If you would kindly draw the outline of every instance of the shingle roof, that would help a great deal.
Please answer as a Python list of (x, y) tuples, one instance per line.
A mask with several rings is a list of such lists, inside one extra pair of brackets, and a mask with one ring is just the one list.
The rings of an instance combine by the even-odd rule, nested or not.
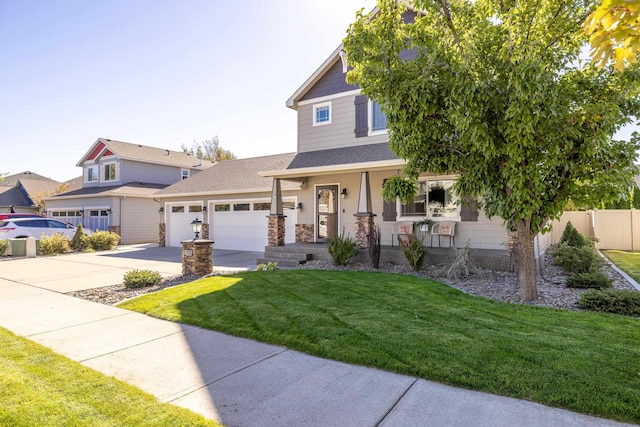
[[(219, 193), (261, 191), (271, 191), (273, 179), (259, 176), (258, 172), (264, 171), (285, 169), (294, 157), (296, 153), (289, 153), (260, 157), (222, 161), (204, 171), (196, 173), (189, 178), (176, 183), (156, 193), (156, 196), (202, 193)], [(282, 185), (282, 190), (293, 189), (299, 189), (299, 184), (285, 181)]]
[(388, 143), (380, 143), (378, 144), (373, 144), (307, 152), (298, 153), (286, 169), (290, 170), (293, 169), (351, 164), (400, 159), (390, 149)]
[(0, 185), (7, 186), (15, 186), (19, 180), (25, 179), (38, 180), (42, 180), (58, 182), (51, 179), (30, 171), (27, 171), (15, 174), (6, 176), (0, 181)]
[(134, 182), (123, 185), (92, 187), (87, 187), (74, 190), (49, 197), (46, 199), (53, 200), (59, 200), (69, 198), (74, 198), (91, 196), (94, 197), (117, 196), (150, 196), (160, 189), (166, 188), (166, 185), (160, 184), (151, 184)]
[(77, 165), (80, 166), (100, 144), (104, 144), (105, 147), (121, 159), (132, 160), (149, 163), (161, 164), (177, 166), (187, 168), (193, 168), (206, 169), (214, 163), (206, 160), (201, 160), (194, 156), (181, 152), (165, 149), (103, 138), (99, 138), (86, 153)]
[(29, 196), (29, 197), (33, 197), (38, 193), (42, 195), (49, 193), (53, 194), (62, 184), (62, 183), (56, 181), (45, 179), (32, 179), (20, 178), (20, 184), (24, 189)]
[(26, 195), (18, 188), (13, 186), (6, 186), (2, 185), (0, 188), (0, 206), (11, 206), (20, 207), (31, 207), (31, 201), (27, 199)]

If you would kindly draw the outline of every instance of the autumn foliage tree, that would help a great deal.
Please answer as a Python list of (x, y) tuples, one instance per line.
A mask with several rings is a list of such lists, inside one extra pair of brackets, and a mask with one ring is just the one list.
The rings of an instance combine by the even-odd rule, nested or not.
[(182, 144), (181, 148), (183, 152), (193, 155), (200, 159), (213, 161), (214, 162), (236, 159), (236, 156), (232, 152), (221, 147), (218, 136), (213, 137), (201, 142), (194, 141), (191, 147), (188, 147)]
[[(477, 199), (487, 215), (501, 217), (509, 230), (517, 231), (518, 271), (522, 298), (527, 301), (537, 298), (534, 246), (534, 237), (546, 228), (549, 221), (560, 216), (568, 200), (590, 203), (617, 199), (620, 193), (627, 191), (631, 178), (637, 171), (633, 166), (639, 141), (614, 141), (611, 136), (639, 112), (640, 78), (637, 68), (631, 67), (624, 73), (614, 73), (608, 68), (601, 69), (579, 61), (580, 48), (586, 44), (586, 36), (576, 37), (585, 18), (595, 6), (590, 0), (547, 0), (527, 1), (479, 0), (418, 0), (411, 2), (379, 0), (374, 16), (359, 12), (343, 43), (351, 67), (346, 80), (358, 84), (364, 94), (380, 103), (387, 117), (391, 150), (407, 161), (403, 178), (411, 182), (424, 172), (459, 175), (455, 190), (460, 194)], [(407, 4), (421, 13), (407, 13)]]

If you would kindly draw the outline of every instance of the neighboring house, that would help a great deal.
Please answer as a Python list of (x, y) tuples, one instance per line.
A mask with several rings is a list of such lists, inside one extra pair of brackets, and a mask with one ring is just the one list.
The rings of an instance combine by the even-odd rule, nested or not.
[(9, 212), (12, 208), (18, 213), (39, 213), (39, 202), (42, 197), (47, 194), (54, 194), (64, 183), (59, 182), (30, 171), (26, 171), (21, 173), (6, 176), (0, 183), (0, 212)]
[(158, 235), (158, 202), (153, 198), (153, 194), (169, 185), (195, 175), (211, 166), (211, 162), (201, 160), (185, 153), (102, 138), (98, 138), (76, 165), (83, 168), (81, 189), (73, 189), (45, 199), (47, 216), (62, 220), (76, 225), (82, 223), (84, 227), (95, 230), (108, 230), (120, 234), (122, 243), (133, 243), (157, 241)]
[[(469, 241), (472, 248), (505, 250), (507, 232), (500, 218), (488, 219), (483, 213), (461, 203), (451, 189), (457, 177), (450, 175), (421, 174), (419, 181), (419, 196), (411, 203), (383, 202), (382, 189), (385, 179), (398, 174), (405, 163), (390, 151), (386, 120), (378, 105), (360, 94), (359, 87), (345, 83), (346, 67), (340, 46), (321, 66), (287, 101), (286, 105), (297, 112), (298, 139), (296, 154), (221, 162), (204, 173), (169, 187), (155, 195), (163, 204), (164, 211), (161, 220), (161, 244), (179, 246), (180, 240), (194, 237), (188, 225), (197, 216), (209, 222), (216, 248), (263, 250), (264, 245), (277, 246), (292, 242), (325, 242), (344, 229), (364, 247), (368, 229), (374, 224), (381, 226), (382, 245), (396, 244), (398, 221), (417, 221), (426, 217), (436, 221), (448, 220), (456, 222), (455, 241), (460, 246)], [(283, 206), (296, 206), (300, 209), (278, 211), (279, 199)], [(244, 185), (244, 179), (252, 181), (253, 185)]]

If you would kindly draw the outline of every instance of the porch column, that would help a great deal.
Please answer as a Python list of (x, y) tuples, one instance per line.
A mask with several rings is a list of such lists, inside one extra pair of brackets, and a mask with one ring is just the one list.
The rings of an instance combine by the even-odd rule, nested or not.
[(360, 184), (358, 204), (358, 212), (354, 216), (356, 217), (355, 224), (355, 240), (359, 248), (369, 248), (369, 235), (375, 225), (374, 218), (375, 216), (372, 211), (371, 193), (370, 189), (369, 174), (368, 172), (362, 172)]
[(159, 232), (158, 243), (159, 247), (165, 247), (166, 245), (166, 226), (164, 212), (164, 206), (161, 206), (158, 211), (159, 215)]
[(271, 201), (270, 215), (268, 217), (268, 246), (285, 246), (285, 217), (283, 213), (283, 205), (280, 178), (275, 178), (273, 182)]
[(201, 230), (201, 234), (203, 240), (204, 238), (205, 240), (210, 238), (210, 229), (209, 218), (207, 208), (208, 204), (207, 200), (203, 201), (202, 212), (203, 217), (202, 222), (203, 222)]

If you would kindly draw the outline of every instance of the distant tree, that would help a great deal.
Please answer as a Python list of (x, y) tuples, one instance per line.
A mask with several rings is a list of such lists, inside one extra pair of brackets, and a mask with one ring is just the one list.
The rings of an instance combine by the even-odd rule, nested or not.
[(590, 36), (589, 41), (592, 48), (591, 56), (596, 65), (601, 68), (612, 61), (617, 71), (624, 71), (626, 63), (636, 63), (637, 56), (640, 52), (640, 2), (636, 0), (605, 0), (585, 20), (582, 28), (586, 35)]
[(459, 175), (455, 190), (461, 195), (476, 198), (488, 216), (500, 216), (510, 230), (517, 231), (518, 271), (522, 300), (529, 301), (537, 298), (534, 240), (538, 233), (545, 230), (550, 219), (558, 218), (570, 198), (579, 204), (611, 200), (626, 191), (637, 170), (633, 164), (639, 147), (638, 134), (630, 141), (614, 141), (611, 136), (640, 111), (640, 69), (631, 66), (625, 73), (613, 73), (578, 62), (583, 40), (577, 39), (584, 18), (594, 5), (591, 0), (552, 0), (522, 1), (484, 0), (416, 0), (408, 2), (423, 12), (411, 20), (404, 19), (407, 1), (378, 0), (375, 17), (360, 12), (348, 31), (344, 46), (351, 69), (347, 75), (347, 82), (359, 85), (363, 94), (379, 103), (387, 118), (390, 148), (407, 162), (403, 178), (414, 182), (423, 172)]
[(61, 193), (65, 191), (70, 188), (70, 184), (66, 183), (63, 183), (58, 186), (52, 191), (40, 192), (36, 192), (32, 195), (30, 197), (36, 208), (37, 206), (39, 214), (43, 214), (46, 210), (46, 203), (44, 199), (50, 196)]
[(214, 136), (214, 137), (201, 142), (194, 141), (190, 148), (182, 144), (181, 148), (183, 152), (190, 154), (200, 159), (207, 160), (215, 162), (228, 160), (232, 160), (238, 158), (229, 150), (223, 149), (220, 145), (218, 135)]

